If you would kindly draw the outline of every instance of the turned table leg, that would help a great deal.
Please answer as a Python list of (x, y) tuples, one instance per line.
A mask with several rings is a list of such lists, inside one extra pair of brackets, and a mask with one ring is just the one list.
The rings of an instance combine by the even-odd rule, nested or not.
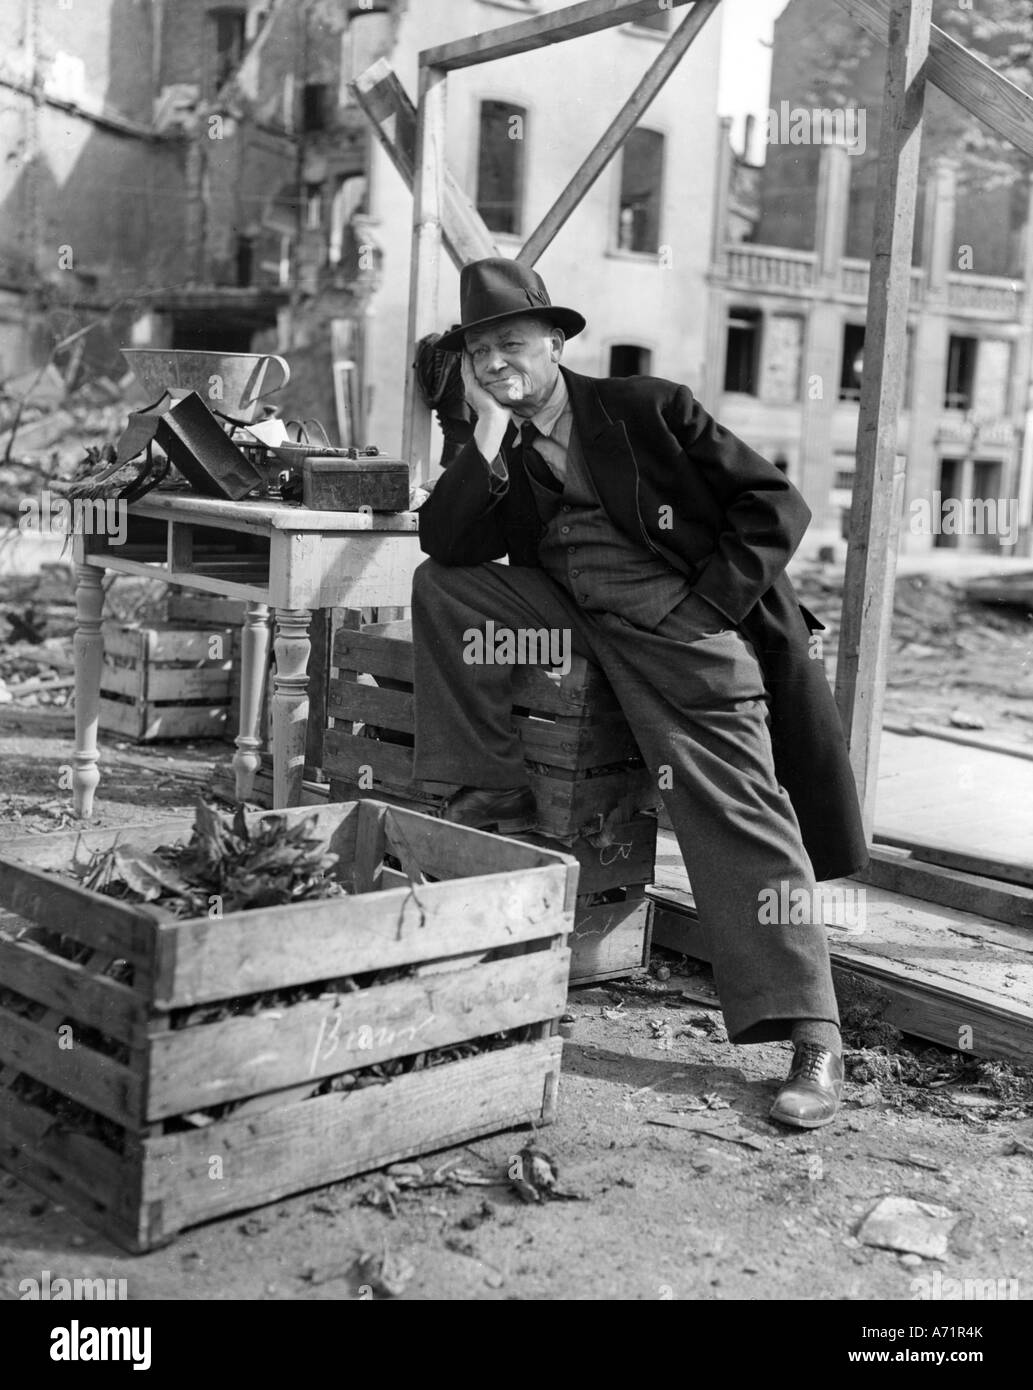
[(77, 564), (76, 569), (76, 629), (74, 639), (75, 674), (75, 743), (72, 785), (74, 813), (84, 819), (92, 816), (94, 793), (100, 779), (97, 763), (99, 755), (97, 740), (100, 697), (100, 681), (104, 647), (101, 623), (104, 601), (102, 568), (87, 564)]
[(252, 799), (255, 776), (260, 769), (262, 744), (261, 715), (270, 643), (269, 606), (249, 601), (241, 634), (240, 699), (240, 718), (239, 731), (235, 740), (236, 750), (232, 762), (235, 775), (235, 796), (239, 802)]
[(274, 653), (275, 657), (274, 688), (272, 704), (273, 776), (273, 807), (278, 808), (301, 805), (309, 708), (307, 668), (311, 649), (309, 627), (312, 615), (309, 610), (277, 609), (275, 613)]

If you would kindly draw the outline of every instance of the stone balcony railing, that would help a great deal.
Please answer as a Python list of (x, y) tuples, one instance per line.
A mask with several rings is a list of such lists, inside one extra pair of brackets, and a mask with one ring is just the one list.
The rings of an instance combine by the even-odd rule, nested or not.
[[(807, 292), (808, 299), (821, 289), (815, 252), (736, 242), (725, 247), (726, 280), (730, 287), (773, 293)], [(946, 308), (970, 316), (1014, 322), (1022, 315), (1025, 282), (1005, 277), (977, 275), (970, 272), (956, 272), (947, 277)], [(832, 297), (866, 304), (869, 285), (869, 262), (845, 257), (840, 263), (838, 281), (829, 289)], [(913, 267), (910, 273), (912, 306), (927, 298), (927, 277), (924, 269)]]
[(815, 255), (810, 252), (741, 243), (727, 246), (728, 279), (748, 283), (762, 289), (807, 289), (813, 285), (815, 276)]
[(972, 311), (981, 315), (999, 317), (1011, 320), (1019, 318), (1022, 310), (1024, 282), (1000, 277), (976, 275), (969, 272), (960, 272), (948, 276), (948, 304), (951, 310)]

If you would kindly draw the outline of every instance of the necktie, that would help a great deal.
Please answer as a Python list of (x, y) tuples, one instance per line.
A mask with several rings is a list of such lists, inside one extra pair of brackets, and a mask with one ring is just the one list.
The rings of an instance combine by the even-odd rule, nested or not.
[(521, 427), (521, 455), (527, 474), (537, 483), (550, 491), (558, 493), (562, 491), (562, 484), (549, 467), (542, 456), (534, 446), (541, 433), (532, 421), (525, 421)]

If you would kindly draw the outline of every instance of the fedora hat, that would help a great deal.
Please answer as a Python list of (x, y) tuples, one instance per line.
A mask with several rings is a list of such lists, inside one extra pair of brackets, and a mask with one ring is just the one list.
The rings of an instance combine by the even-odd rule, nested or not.
[(585, 329), (585, 318), (574, 310), (552, 305), (541, 277), (530, 267), (509, 258), (487, 258), (463, 265), (460, 277), (461, 322), (443, 335), (435, 345), (440, 349), (457, 352), (463, 351), (465, 334), (473, 330), (492, 326), (510, 319), (531, 314), (545, 319), (562, 329), (566, 337), (571, 337)]

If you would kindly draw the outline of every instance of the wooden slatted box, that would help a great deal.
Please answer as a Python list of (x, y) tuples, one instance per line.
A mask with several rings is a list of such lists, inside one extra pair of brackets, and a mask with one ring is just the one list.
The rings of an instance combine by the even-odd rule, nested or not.
[(233, 662), (234, 630), (230, 627), (198, 629), (167, 623), (140, 625), (103, 623), (104, 651), (100, 688), (100, 728), (135, 740), (221, 738), (230, 709), (230, 681)]
[[(0, 919), (0, 1163), (24, 1180), (73, 1207), (128, 1249), (142, 1251), (163, 1243), (185, 1227), (498, 1130), (553, 1118), (562, 1042), (554, 1033), (565, 1004), (578, 865), (571, 857), (370, 801), (284, 811), (288, 824), (313, 815), (349, 895), (191, 920), (91, 892), (54, 871), (68, 864), (78, 838), (82, 854), (122, 840), (146, 851), (190, 836), (189, 818), (137, 828), (12, 841), (0, 859), (0, 904), (20, 917)], [(398, 1073), (376, 1085), (368, 1077), (377, 1067)]]
[(651, 942), (652, 908), (644, 889), (654, 879), (657, 829), (655, 817), (642, 815), (622, 824), (608, 826), (604, 833), (579, 837), (569, 843), (538, 836), (518, 837), (546, 848), (562, 849), (576, 858), (580, 866), (579, 887), (571, 942), (571, 984), (581, 985), (631, 974), (648, 966)]
[[(241, 654), (240, 631), (245, 618), (247, 605), (244, 601), (183, 589), (173, 586), (167, 597), (166, 616), (170, 624), (204, 630), (231, 628), (233, 636), (229, 682), (229, 697), (227, 715), (221, 736), (227, 743), (234, 743), (239, 731), (240, 713), (240, 666)], [(263, 720), (267, 720), (268, 700), (263, 711)]]
[[(537, 666), (517, 666), (514, 679), (513, 720), (523, 744), (528, 774), (538, 810), (537, 830), (546, 835), (563, 838), (601, 829), (604, 821), (625, 820), (659, 799), (656, 789), (640, 758), (634, 738), (601, 671), (583, 658), (574, 657), (566, 675)], [(410, 621), (370, 625), (358, 632), (342, 630), (335, 636), (327, 712), (336, 721), (324, 739), (324, 769), (335, 797), (367, 794), (437, 809), (454, 789), (446, 784), (416, 781), (413, 776), (413, 653)]]

